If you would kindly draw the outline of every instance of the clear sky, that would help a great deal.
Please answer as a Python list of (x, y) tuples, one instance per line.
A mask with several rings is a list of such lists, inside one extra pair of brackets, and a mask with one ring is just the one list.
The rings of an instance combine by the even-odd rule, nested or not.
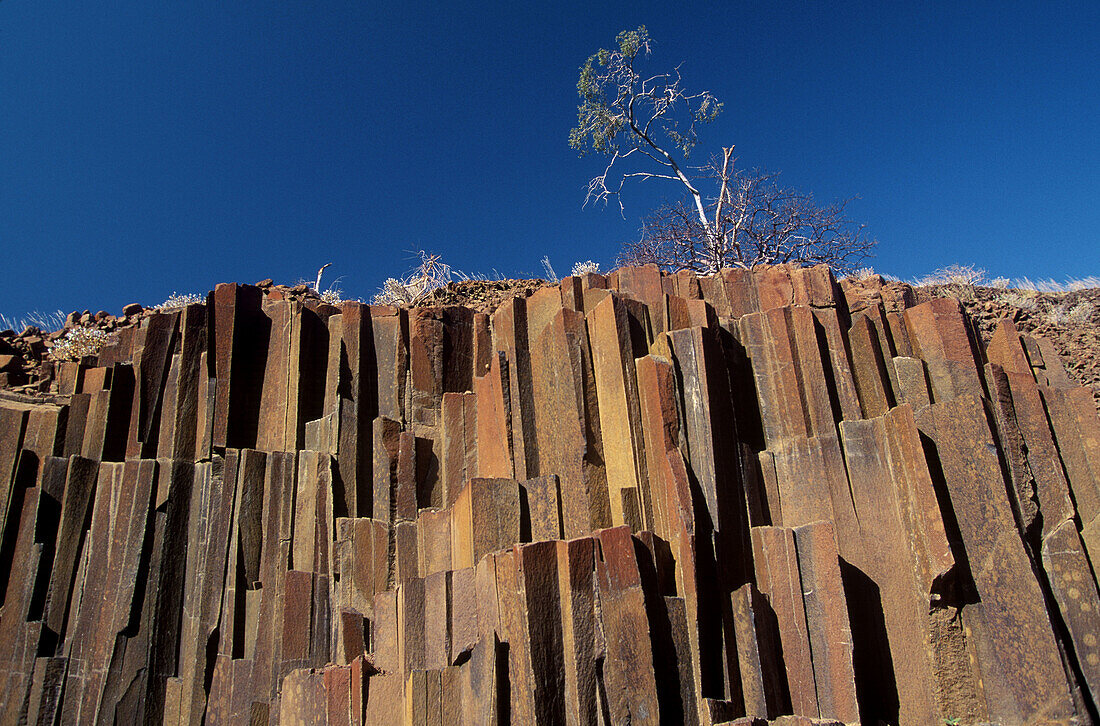
[(0, 5), (0, 314), (100, 308), (117, 313), (126, 302), (158, 303), (174, 291), (203, 293), (219, 281), (309, 280), (326, 261), (347, 295), (369, 298), (386, 278), (406, 272), (415, 249), (435, 250), (456, 268), (473, 273), (536, 276), (546, 254), (561, 275), (583, 258), (610, 266), (621, 243), (638, 236), (640, 216), (680, 191), (654, 183), (627, 191), (625, 219), (616, 209), (582, 208), (586, 181), (601, 168), (597, 157), (578, 158), (566, 141), (576, 116), (576, 72), (590, 52), (612, 43), (617, 31), (645, 23), (656, 42), (653, 68), (680, 67), (688, 89), (709, 89), (725, 102), (725, 113), (704, 131), (695, 159), (735, 143), (743, 166), (782, 171), (784, 181), (825, 201), (859, 195), (848, 210), (880, 240), (874, 268), (907, 279), (951, 263), (972, 263), (1004, 277), (1057, 278), (1100, 274), (1100, 2), (709, 2), (401, 3), (364, 0), (300, 2), (117, 0), (111, 3), (5, 0)]

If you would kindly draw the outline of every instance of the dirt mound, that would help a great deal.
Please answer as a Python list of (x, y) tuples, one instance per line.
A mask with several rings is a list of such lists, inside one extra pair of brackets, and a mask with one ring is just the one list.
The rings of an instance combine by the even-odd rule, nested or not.
[(539, 279), (513, 280), (514, 279), (489, 281), (471, 280), (451, 283), (436, 290), (422, 300), (415, 303), (412, 307), (458, 306), (468, 307), (476, 312), (491, 314), (504, 302), (515, 297), (528, 297), (537, 290), (555, 284)]
[(976, 287), (962, 293), (946, 286), (915, 288), (918, 302), (924, 302), (935, 297), (953, 296), (960, 301), (971, 317), (984, 342), (988, 343), (998, 320), (1010, 318), (1020, 332), (1049, 339), (1059, 354), (1069, 377), (1076, 383), (1089, 387), (1100, 411), (1100, 288), (1063, 293), (1043, 293), (1023, 290)]

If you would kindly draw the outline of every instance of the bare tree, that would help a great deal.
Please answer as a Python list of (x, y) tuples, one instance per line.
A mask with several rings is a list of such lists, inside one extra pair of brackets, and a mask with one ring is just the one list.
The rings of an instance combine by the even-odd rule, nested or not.
[(819, 207), (810, 193), (782, 186), (776, 173), (732, 171), (733, 159), (725, 153), (720, 167), (715, 163), (703, 168), (703, 177), (716, 180), (720, 196), (705, 201), (709, 228), (704, 228), (691, 207), (683, 201), (662, 206), (644, 219), (641, 240), (625, 245), (618, 261), (620, 265), (656, 263), (668, 270), (690, 269), (701, 274), (710, 274), (724, 267), (750, 267), (757, 264), (797, 263), (807, 265), (827, 263), (839, 274), (853, 273), (871, 253), (877, 241), (868, 235), (865, 226), (852, 221), (846, 214), (847, 199)]
[[(570, 146), (583, 154), (590, 151), (611, 157), (602, 173), (589, 181), (586, 200), (606, 203), (613, 197), (624, 212), (620, 194), (627, 180), (659, 179), (678, 183), (688, 193), (685, 202), (661, 208), (646, 220), (642, 240), (627, 247), (623, 258), (631, 262), (656, 262), (670, 269), (691, 269), (708, 274), (730, 265), (745, 267), (764, 262), (827, 262), (842, 270), (868, 255), (875, 242), (844, 216), (845, 202), (817, 208), (811, 195), (780, 187), (772, 174), (743, 174), (734, 170), (733, 146), (722, 149), (722, 157), (689, 176), (683, 163), (697, 143), (697, 125), (714, 121), (723, 106), (710, 91), (689, 92), (683, 88), (679, 67), (668, 73), (643, 75), (637, 66), (650, 52), (652, 42), (644, 26), (617, 35), (617, 50), (600, 49), (581, 66), (578, 84), (578, 123), (570, 132)], [(707, 197), (699, 190), (702, 180), (716, 185), (716, 194)]]

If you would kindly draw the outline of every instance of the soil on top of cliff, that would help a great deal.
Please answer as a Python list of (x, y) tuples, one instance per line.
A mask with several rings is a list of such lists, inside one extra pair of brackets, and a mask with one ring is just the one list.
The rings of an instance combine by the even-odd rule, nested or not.
[[(1058, 352), (1071, 380), (1090, 388), (1100, 411), (1100, 288), (1058, 293), (984, 287), (927, 286), (912, 288), (917, 304), (938, 297), (955, 297), (966, 309), (983, 339), (988, 342), (999, 319), (1010, 318), (1021, 332), (1048, 338)], [(32, 395), (36, 393), (34, 381), (41, 362), (49, 357), (49, 349), (74, 327), (93, 328), (109, 333), (123, 327), (138, 324), (142, 317), (156, 310), (132, 304), (118, 317), (104, 311), (69, 314), (64, 329), (50, 332), (30, 327), (21, 332), (0, 331), (0, 387)], [(540, 288), (555, 284), (541, 279), (503, 280), (468, 280), (449, 283), (408, 307), (464, 306), (489, 315), (507, 300), (517, 297), (528, 297)], [(329, 304), (307, 285), (285, 286), (265, 280), (257, 284), (268, 298), (299, 300), (311, 308)]]
[(556, 284), (540, 279), (508, 279), (506, 280), (469, 280), (452, 282), (435, 290), (429, 295), (414, 304), (410, 307), (462, 306), (472, 309), (476, 312), (490, 314), (507, 300), (518, 297), (527, 298), (538, 289)]
[(914, 288), (919, 303), (941, 296), (956, 297), (967, 311), (984, 341), (988, 343), (999, 320), (1009, 317), (1020, 332), (1048, 339), (1059, 353), (1069, 378), (1077, 384), (1089, 387), (1100, 412), (1100, 289), (1095, 288), (1063, 293), (1043, 293), (1025, 290), (976, 287), (961, 291), (941, 286)]

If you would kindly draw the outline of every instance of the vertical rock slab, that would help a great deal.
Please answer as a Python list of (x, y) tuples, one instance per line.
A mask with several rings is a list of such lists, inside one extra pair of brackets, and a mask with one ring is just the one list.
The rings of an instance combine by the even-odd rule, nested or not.
[(816, 717), (819, 711), (811, 648), (806, 621), (806, 615), (793, 530), (784, 528), (772, 527), (753, 527), (752, 537), (757, 586), (774, 615), (780, 636), (783, 661), (793, 713), (797, 715)]
[(476, 443), (476, 475), (481, 477), (510, 478), (514, 475), (512, 443), (513, 437), (511, 414), (512, 409), (510, 371), (506, 354), (500, 352), (493, 354), (489, 360), (487, 373), (474, 379), (473, 384), (476, 397), (476, 426), (472, 433)]
[(287, 422), (290, 394), (290, 376), (292, 340), (294, 324), (291, 320), (296, 313), (290, 301), (278, 301), (264, 306), (264, 312), (270, 321), (269, 341), (266, 359), (256, 444), (257, 448), (269, 451), (287, 451), (294, 450), (293, 441), (288, 441)]
[(980, 619), (980, 632), (975, 632), (990, 717), (1018, 723), (1032, 722), (1040, 717), (1054, 723), (1069, 723), (1075, 712), (1042, 594), (1014, 522), (986, 412), (981, 400), (964, 393), (947, 402), (932, 404), (932, 429), (926, 432), (935, 443), (951, 505), (954, 510), (980, 603), (974, 606)]
[[(410, 433), (414, 436), (434, 442), (438, 442), (444, 381), (444, 328), (442, 311), (431, 308), (418, 308), (409, 311), (409, 394), (406, 402)], [(436, 490), (439, 484), (438, 460), (434, 453), (428, 453), (424, 471), (423, 488), (430, 494), (426, 500), (437, 506), (442, 500), (441, 491), (437, 494)]]
[(406, 421), (406, 386), (409, 361), (409, 328), (407, 311), (389, 306), (370, 306), (371, 326), (375, 355), (373, 362), (378, 416), (401, 422)]
[(838, 531), (845, 533), (839, 537), (842, 555), (856, 560), (861, 549), (858, 536), (847, 536), (860, 531), (852, 495), (838, 438), (834, 435), (806, 438), (791, 438), (775, 448), (772, 456), (778, 489), (779, 508), (782, 526), (795, 527), (818, 521), (835, 522)]
[(257, 429), (270, 324), (261, 312), (262, 293), (258, 288), (246, 285), (218, 284), (208, 299), (207, 307), (213, 320), (212, 331), (212, 373), (217, 382), (213, 410), (213, 445), (217, 447), (250, 448), (256, 445)]
[(685, 458), (706, 503), (714, 539), (715, 556), (728, 564), (721, 572), (723, 584), (735, 588), (750, 578), (750, 567), (745, 556), (750, 549), (745, 498), (734, 444), (736, 427), (725, 361), (711, 331), (699, 327), (667, 333), (678, 368), (683, 424)]
[(511, 437), (510, 443), (513, 460), (514, 475), (521, 479), (537, 476), (538, 470), (537, 437), (535, 422), (535, 408), (528, 333), (526, 299), (512, 298), (501, 305), (492, 315), (492, 331), (494, 347), (504, 353), (508, 366)]
[(794, 535), (812, 659), (819, 714), (823, 718), (832, 718), (845, 723), (853, 723), (860, 720), (853, 667), (853, 641), (841, 575), (833, 525), (826, 521), (794, 528)]
[[(88, 568), (81, 598), (82, 603), (67, 643), (71, 666), (66, 681), (62, 718), (64, 722), (95, 721), (106, 707), (113, 711), (113, 704), (104, 704), (103, 697), (110, 671), (118, 665), (114, 661), (116, 640), (128, 626), (133, 608), (137, 575), (145, 540), (156, 465), (154, 461), (133, 461), (123, 464), (101, 464), (90, 531), (86, 540)], [(220, 588), (213, 595), (220, 600)]]
[(562, 615), (559, 606), (560, 599), (557, 551), (556, 542), (547, 541), (515, 546), (518, 573), (522, 584), (526, 621), (524, 625), (525, 637), (529, 643), (534, 689), (535, 724), (560, 724), (565, 722), (565, 658), (562, 641), (563, 633)]
[(53, 560), (43, 619), (44, 624), (60, 637), (64, 636), (74, 592), (75, 578), (83, 545), (87, 536), (85, 525), (92, 511), (99, 466), (97, 462), (74, 455), (68, 459), (64, 494), (62, 498), (55, 553)]
[(826, 385), (812, 314), (807, 308), (774, 308), (767, 312), (747, 315), (740, 319), (740, 339), (751, 361), (766, 442), (771, 447), (789, 437), (821, 435), (835, 431), (832, 405)]
[(538, 721), (532, 660), (532, 645), (527, 627), (526, 598), (517, 560), (519, 546), (498, 553), (494, 558), (495, 566), (496, 594), (498, 599), (499, 631), (501, 639), (507, 642), (507, 675), (509, 686), (511, 719), (518, 723), (534, 724)]
[(934, 402), (946, 401), (958, 395), (969, 394), (980, 398), (985, 392), (978, 372), (981, 359), (975, 337), (958, 301), (950, 298), (938, 298), (921, 305), (907, 309), (904, 314), (905, 323), (915, 356), (921, 358), (925, 363), (929, 378)]
[(717, 274), (698, 278), (702, 299), (714, 308), (717, 315), (723, 318), (733, 317), (733, 309), (721, 274)]
[(562, 539), (563, 533), (559, 482), (556, 476), (533, 478), (521, 483), (522, 493), (525, 498), (527, 515), (529, 520), (531, 541), (555, 540)]
[(440, 570), (423, 577), (424, 585), (424, 664), (426, 668), (439, 670), (447, 667), (451, 661), (450, 638), (452, 602), (453, 591), (452, 586), (452, 573), (448, 570)]
[(1081, 535), (1093, 562), (1100, 558), (1100, 475), (1100, 420), (1097, 416), (1090, 390), (1080, 387), (1063, 389), (1044, 387), (1042, 393), (1064, 467), (1082, 525)]
[(767, 312), (771, 310), (784, 308), (794, 303), (794, 289), (791, 279), (790, 268), (786, 265), (776, 265), (774, 266), (763, 266), (752, 269), (752, 277), (760, 312)]
[(475, 312), (468, 308), (448, 305), (441, 310), (443, 341), (442, 355), (443, 379), (443, 391), (464, 392), (472, 390), (475, 371), (477, 367), (475, 333)]
[(660, 269), (655, 265), (644, 265), (646, 266), (623, 268), (617, 271), (617, 290), (621, 293), (645, 304), (650, 312), (650, 318), (655, 335), (668, 330), (667, 305)]
[(676, 449), (679, 444), (679, 419), (676, 407), (676, 388), (671, 362), (650, 355), (636, 359), (636, 374), (638, 383), (640, 412), (647, 472), (650, 485), (651, 499), (651, 521), (649, 525), (655, 533), (669, 539), (672, 526), (670, 510), (667, 501), (669, 489), (672, 484), (668, 461), (668, 452)]
[(840, 317), (835, 307), (811, 308), (822, 351), (822, 358), (831, 396), (835, 397), (835, 405), (839, 408), (840, 418), (854, 420), (863, 417), (865, 413), (860, 403), (854, 369), (854, 351), (850, 350), (849, 340), (841, 328)]
[(849, 331), (856, 386), (863, 411), (868, 418), (882, 415), (894, 405), (894, 397), (883, 351), (878, 337), (871, 322), (866, 315), (860, 315), (855, 318)]
[(196, 459), (196, 439), (199, 423), (197, 416), (200, 392), (200, 373), (204, 368), (202, 356), (207, 340), (207, 315), (204, 305), (188, 305), (179, 313), (178, 350), (172, 357), (169, 379), (169, 389), (166, 393), (160, 424), (160, 437), (157, 447), (157, 456), (192, 461)]
[(1075, 656), (1093, 704), (1100, 703), (1100, 613), (1096, 605), (1100, 601), (1095, 581), (1090, 576), (1091, 570), (1074, 522), (1068, 519), (1045, 538), (1042, 547), (1042, 561), (1065, 625), (1073, 642)]
[[(188, 540), (196, 545), (188, 548), (179, 657), (178, 694), (180, 722), (187, 723), (200, 718), (206, 707), (206, 692), (204, 686), (207, 649), (216, 646), (228, 552), (230, 525), (233, 515), (234, 487), (225, 480), (225, 461), (217, 456), (212, 462), (196, 464), (195, 484), (188, 520)], [(104, 485), (104, 471), (101, 467), (99, 487)]]
[(608, 296), (588, 313), (588, 318), (596, 392), (599, 402), (600, 429), (604, 439), (611, 521), (614, 526), (628, 524), (634, 532), (653, 525), (646, 468), (637, 381), (626, 308), (617, 296)]
[(371, 517), (373, 502), (372, 453), (372, 421), (377, 414), (378, 404), (375, 377), (377, 365), (370, 308), (359, 303), (347, 302), (341, 305), (341, 315), (330, 318), (330, 329), (332, 321), (339, 320), (339, 342), (337, 359), (328, 361), (331, 369), (335, 364), (339, 371), (335, 387), (326, 385), (326, 406), (331, 396), (334, 403), (339, 399), (339, 473), (352, 503), (347, 514), (353, 517)]
[(41, 526), (49, 527), (49, 497), (38, 486), (24, 490), (18, 498), (18, 529), (12, 547), (11, 558), (12, 576), (6, 580), (4, 591), (4, 607), (0, 621), (0, 661), (6, 665), (0, 673), (0, 715), (5, 723), (18, 723), (25, 718), (34, 676), (36, 657), (42, 630), (34, 602), (36, 581), (49, 570), (49, 550), (36, 540), (36, 529)]
[[(453, 527), (469, 533), (468, 540), (472, 546), (472, 557), (461, 565), (470, 566), (480, 561), (485, 554), (500, 550), (520, 541), (520, 521), (519, 486), (515, 480), (475, 478), (469, 481), (467, 489), (470, 503), (468, 510), (463, 511), (470, 518), (465, 521), (457, 517)], [(461, 563), (455, 559), (456, 566)]]
[(917, 412), (931, 404), (931, 398), (928, 381), (923, 361), (918, 358), (899, 356), (892, 359), (891, 364), (894, 371), (894, 379), (897, 383), (895, 394), (898, 403), (907, 403)]
[(337, 539), (336, 546), (340, 576), (340, 593), (339, 600), (342, 605), (368, 617), (373, 615), (374, 596), (386, 589), (388, 570), (388, 534), (386, 526), (381, 522), (367, 518), (337, 519)]
[(453, 569), (451, 548), (452, 536), (452, 512), (448, 510), (437, 511), (433, 510), (421, 510), (416, 527), (418, 538), (417, 547), (419, 559), (419, 577), (427, 577), (433, 574)]
[(554, 288), (544, 288), (529, 300), (529, 310), (538, 312), (528, 318), (537, 443), (539, 454), (538, 475), (558, 474), (561, 485), (564, 524), (567, 538), (583, 535), (610, 521), (609, 503), (602, 463), (589, 457), (593, 443), (586, 438), (587, 431), (584, 371), (578, 342), (571, 343), (567, 336), (566, 313), (549, 295), (558, 293)]
[(283, 621), (287, 574), (289, 568), (293, 541), (293, 522), (297, 467), (296, 454), (278, 451), (267, 456), (262, 515), (264, 537), (260, 561), (260, 577), (258, 588), (260, 598), (259, 613), (256, 619), (256, 640), (253, 658), (253, 697), (260, 702), (276, 701), (283, 674)]
[(478, 475), (479, 445), (480, 438), (477, 433), (477, 408), (478, 398), (474, 393), (443, 393), (442, 404), (440, 451), (440, 472), (443, 489), (440, 503), (444, 506), (450, 505), (464, 486), (467, 479)]
[(373, 518), (387, 524), (392, 524), (396, 518), (396, 492), (401, 428), (399, 423), (380, 416), (373, 421), (373, 498)]
[(730, 317), (736, 320), (745, 315), (762, 311), (753, 279), (752, 269), (732, 269), (726, 268), (720, 272), (731, 307)]
[(578, 724), (594, 725), (598, 723), (595, 617), (596, 597), (594, 574), (597, 542), (590, 537), (555, 542), (557, 559), (558, 591), (561, 610), (562, 654), (564, 689), (565, 723), (571, 726)]
[(779, 634), (771, 624), (768, 616), (773, 612), (753, 583), (746, 583), (732, 594), (732, 612), (745, 712), (748, 717), (768, 718), (790, 711), (790, 697), (786, 687), (786, 677), (780, 655)]
[(598, 535), (600, 557), (596, 560), (596, 579), (599, 608), (598, 622), (606, 649), (603, 665), (603, 681), (611, 723), (658, 724), (660, 718), (649, 625), (633, 539), (625, 526), (601, 531)]
[(818, 264), (810, 267), (788, 266), (791, 283), (793, 304), (809, 306), (815, 308), (834, 308), (843, 297), (828, 265), (824, 264)]
[[(939, 582), (951, 571), (954, 561), (913, 416), (908, 406), (901, 406), (882, 418), (840, 424), (859, 525), (858, 536), (864, 540), (861, 557), (850, 562), (847, 578), (851, 613), (880, 613), (889, 649), (887, 655), (880, 631), (876, 633), (874, 617), (851, 615), (856, 647), (857, 682), (861, 690), (861, 702), (865, 718), (884, 718), (911, 725), (949, 717), (947, 713), (960, 713), (958, 703), (943, 702), (938, 693), (947, 691), (938, 682), (942, 669), (938, 663), (966, 657), (935, 637), (929, 609), (939, 607)], [(961, 681), (970, 670), (969, 662), (959, 662), (953, 679)]]
[(468, 656), (478, 643), (479, 635), (476, 577), (476, 568), (463, 568), (452, 571), (452, 595), (450, 615), (450, 664), (454, 664)]

